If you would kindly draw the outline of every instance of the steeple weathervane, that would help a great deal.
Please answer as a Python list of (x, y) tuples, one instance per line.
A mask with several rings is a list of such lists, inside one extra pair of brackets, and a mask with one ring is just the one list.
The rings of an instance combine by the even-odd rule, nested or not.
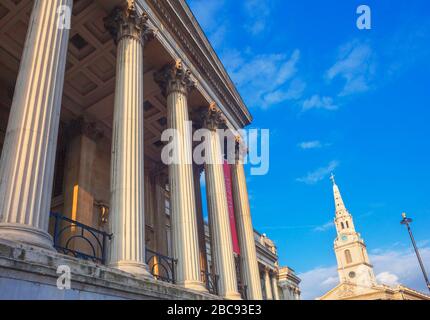
[(332, 172), (331, 175), (330, 179), (332, 182), (334, 186), (336, 184), (335, 180), (335, 176)]

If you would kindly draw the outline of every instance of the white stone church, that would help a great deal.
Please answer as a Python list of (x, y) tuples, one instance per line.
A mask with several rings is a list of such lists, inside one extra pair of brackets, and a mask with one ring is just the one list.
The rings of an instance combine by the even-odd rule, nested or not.
[(352, 216), (346, 208), (338, 186), (335, 181), (333, 174), (332, 176), (335, 210), (335, 217), (334, 221), (337, 233), (337, 236), (334, 242), (334, 248), (338, 266), (339, 284), (334, 288), (318, 299), (321, 300), (430, 300), (430, 296), (401, 285), (393, 287), (382, 284), (378, 284), (373, 271), (373, 267), (369, 259), (366, 246), (363, 239), (360, 234), (356, 231)]

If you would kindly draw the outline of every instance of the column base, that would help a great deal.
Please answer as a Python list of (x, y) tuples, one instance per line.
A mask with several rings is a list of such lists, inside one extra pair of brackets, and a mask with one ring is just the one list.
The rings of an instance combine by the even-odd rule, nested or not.
[(224, 295), (224, 298), (230, 300), (242, 300), (242, 298), (240, 294), (241, 293), (235, 292), (229, 292)]
[(176, 283), (180, 286), (185, 287), (183, 288), (194, 290), (200, 292), (208, 292), (208, 291), (203, 282), (197, 281), (187, 281), (180, 283)]
[(43, 230), (26, 225), (21, 224), (9, 223), (0, 223), (0, 238), (15, 242), (19, 242), (49, 250), (54, 251), (53, 243), (53, 239), (51, 235)]
[(109, 267), (115, 268), (128, 273), (139, 276), (148, 277), (152, 277), (152, 276), (149, 271), (147, 264), (137, 262), (133, 261), (120, 261), (118, 262), (109, 264)]

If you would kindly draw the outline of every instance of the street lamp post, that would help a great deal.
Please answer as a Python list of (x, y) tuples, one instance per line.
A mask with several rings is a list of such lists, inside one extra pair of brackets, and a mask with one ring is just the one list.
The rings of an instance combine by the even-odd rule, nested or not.
[(420, 265), (421, 269), (423, 273), (424, 277), (427, 287), (430, 292), (430, 284), (425, 268), (420, 255), (414, 238), (410, 227), (410, 223), (412, 223), (412, 219), (407, 217), (406, 213), (402, 213), (402, 218), (403, 218), (400, 223), (406, 226), (408, 230), (414, 249)]

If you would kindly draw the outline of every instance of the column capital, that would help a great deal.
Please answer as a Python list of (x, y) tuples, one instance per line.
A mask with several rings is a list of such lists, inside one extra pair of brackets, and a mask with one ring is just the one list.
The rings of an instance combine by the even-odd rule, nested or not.
[(248, 148), (244, 142), (242, 137), (239, 135), (237, 135), (235, 139), (236, 145), (235, 143), (236, 161), (241, 163), (248, 153)]
[(79, 117), (78, 119), (75, 119), (70, 122), (66, 129), (67, 133), (66, 133), (68, 138), (73, 138), (79, 135), (84, 135), (93, 140), (96, 141), (100, 140), (104, 135), (103, 130), (97, 122), (88, 120), (83, 117)]
[(210, 130), (214, 130), (219, 129), (226, 128), (226, 119), (224, 116), (222, 112), (218, 107), (215, 102), (213, 102), (208, 106), (201, 107), (200, 111), (200, 115), (202, 122), (203, 127)]
[(164, 95), (167, 96), (173, 92), (178, 92), (187, 95), (191, 90), (195, 88), (196, 84), (191, 76), (191, 72), (183, 67), (182, 61), (178, 60), (173, 64), (169, 64), (164, 67), (158, 72), (154, 73), (154, 79), (156, 83), (160, 86), (162, 90)]
[(135, 7), (134, 2), (130, 2), (124, 7), (115, 7), (109, 15), (104, 20), (104, 25), (114, 39), (115, 43), (119, 43), (122, 38), (127, 37), (134, 38), (143, 44), (146, 42), (151, 40), (155, 35), (155, 31), (148, 26), (148, 16), (145, 14), (139, 14)]

